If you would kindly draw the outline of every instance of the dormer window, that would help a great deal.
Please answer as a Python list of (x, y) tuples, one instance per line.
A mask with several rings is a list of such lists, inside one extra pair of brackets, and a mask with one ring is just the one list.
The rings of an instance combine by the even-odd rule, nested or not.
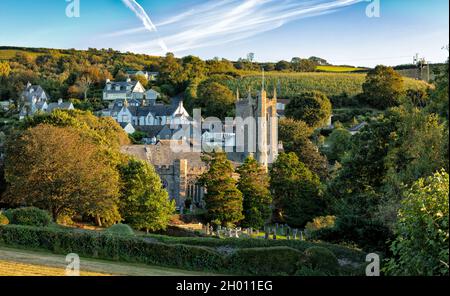
[(116, 91), (120, 91), (120, 85), (116, 85), (115, 88)]

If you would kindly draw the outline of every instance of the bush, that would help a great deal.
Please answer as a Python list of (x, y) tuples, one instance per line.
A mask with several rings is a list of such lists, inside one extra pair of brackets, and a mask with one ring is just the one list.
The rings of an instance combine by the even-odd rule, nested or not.
[(42, 227), (47, 226), (53, 221), (50, 215), (47, 211), (43, 210), (33, 207), (26, 207), (24, 208), (10, 209), (5, 212), (9, 220), (10, 224), (24, 225), (33, 226), (38, 226)]
[(330, 228), (334, 226), (336, 218), (335, 216), (323, 216), (315, 218), (314, 218), (312, 222), (308, 222), (305, 227), (309, 232), (316, 231), (321, 229)]
[(240, 274), (253, 275), (294, 275), (298, 265), (301, 261), (303, 253), (295, 249), (287, 247), (270, 247), (268, 248), (258, 248), (240, 249), (236, 251), (229, 257), (228, 264), (230, 269)]
[(0, 225), (5, 225), (9, 224), (9, 220), (6, 216), (1, 213), (0, 214)]
[(119, 235), (130, 236), (134, 236), (135, 234), (133, 230), (129, 225), (125, 224), (119, 224), (121, 223), (113, 225), (106, 230), (106, 233), (110, 234)]
[(312, 247), (307, 249), (304, 253), (305, 257), (304, 258), (304, 262), (305, 266), (314, 270), (318, 270), (323, 271), (330, 274), (335, 274), (339, 268), (338, 258), (329, 250), (327, 248), (319, 247)]

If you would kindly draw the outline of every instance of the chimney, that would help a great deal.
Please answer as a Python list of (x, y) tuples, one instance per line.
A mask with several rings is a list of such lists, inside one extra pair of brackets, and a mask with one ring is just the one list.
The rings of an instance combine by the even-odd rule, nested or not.
[(126, 81), (128, 83), (132, 82), (131, 81), (131, 78), (128, 77)]

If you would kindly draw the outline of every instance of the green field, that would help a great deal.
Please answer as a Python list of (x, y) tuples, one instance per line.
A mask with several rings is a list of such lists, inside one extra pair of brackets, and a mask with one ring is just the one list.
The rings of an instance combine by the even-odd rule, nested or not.
[[(346, 93), (350, 98), (362, 92), (362, 85), (365, 80), (366, 74), (348, 73), (320, 73), (316, 72), (310, 73), (292, 73), (266, 72), (265, 79), (266, 89), (271, 93), (276, 85), (278, 88), (278, 97), (291, 97), (303, 92), (310, 91), (320, 91), (331, 97), (339, 96)], [(226, 82), (229, 88), (235, 91), (238, 87), (241, 95), (246, 95), (251, 88), (253, 96), (261, 87), (261, 73), (244, 73), (241, 79), (234, 79)], [(427, 83), (408, 78), (404, 78), (406, 88), (416, 89), (421, 88), (426, 88), (429, 86)]]
[(331, 66), (317, 66), (317, 71), (324, 72), (347, 72), (364, 71), (368, 69), (364, 68), (361, 68), (345, 66), (333, 66), (329, 65)]
[(1, 49), (0, 52), (0, 60), (9, 60), (13, 59), (16, 55), (18, 53), (25, 53), (30, 56), (34, 58), (35, 58), (40, 55), (43, 55), (43, 53), (40, 53), (28, 51), (19, 50), (11, 49)]

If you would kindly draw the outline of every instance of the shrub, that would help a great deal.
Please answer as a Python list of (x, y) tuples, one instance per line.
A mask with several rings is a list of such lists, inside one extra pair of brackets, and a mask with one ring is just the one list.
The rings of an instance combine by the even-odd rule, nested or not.
[(5, 212), (11, 224), (23, 225), (34, 226), (47, 226), (53, 221), (50, 215), (47, 211), (43, 210), (33, 207), (26, 207), (24, 208), (10, 209)]
[(339, 267), (338, 259), (336, 257), (331, 251), (326, 248), (320, 247), (312, 247), (307, 249), (304, 253), (305, 257), (304, 258), (304, 262), (305, 266), (312, 269), (317, 270), (323, 271), (330, 274), (335, 274)]
[(322, 229), (333, 227), (335, 223), (336, 217), (334, 216), (323, 216), (315, 218), (314, 218), (312, 222), (308, 222), (305, 227), (309, 232), (316, 231)]
[(0, 214), (0, 225), (5, 225), (9, 224), (9, 220), (6, 216), (1, 213)]
[(296, 272), (297, 267), (303, 256), (302, 252), (292, 248), (286, 247), (271, 247), (267, 248), (258, 248), (240, 249), (234, 252), (228, 259), (228, 264), (230, 269), (241, 274), (256, 275), (292, 275)]
[(110, 234), (119, 235), (130, 236), (134, 236), (135, 234), (133, 230), (129, 225), (125, 224), (119, 224), (121, 223), (113, 225), (106, 230), (106, 233)]

